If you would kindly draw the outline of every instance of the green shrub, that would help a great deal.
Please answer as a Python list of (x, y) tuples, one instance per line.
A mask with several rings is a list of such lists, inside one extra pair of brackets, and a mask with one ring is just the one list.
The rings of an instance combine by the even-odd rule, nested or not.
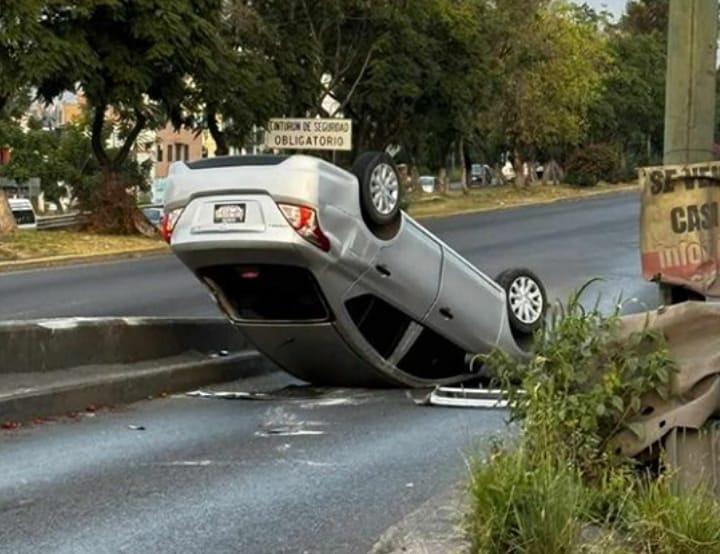
[(569, 158), (566, 165), (567, 183), (579, 186), (595, 186), (599, 181), (616, 182), (622, 173), (622, 160), (615, 145), (606, 144), (594, 144), (577, 149)]
[(667, 474), (653, 483), (638, 475), (637, 465), (606, 450), (608, 442), (640, 408), (640, 397), (652, 391), (666, 397), (675, 368), (662, 336), (649, 328), (627, 336), (623, 334), (618, 314), (602, 315), (597, 308), (587, 310), (578, 302), (582, 290), (557, 310), (534, 339), (535, 353), (531, 360), (519, 362), (498, 351), (484, 358), (486, 365), (509, 395), (511, 417), (520, 424), (522, 432), (515, 449), (498, 451), (487, 460), (473, 464), (470, 487), (472, 510), (467, 522), (474, 553), (567, 554), (682, 554), (699, 553), (720, 554), (720, 504), (705, 493), (674, 494)]
[(587, 311), (579, 302), (581, 291), (569, 300), (565, 306), (559, 306), (542, 331), (535, 336), (534, 356), (526, 362), (520, 362), (497, 350), (485, 358), (486, 368), (508, 392), (512, 419), (522, 422), (523, 437), (529, 452), (542, 452), (548, 448), (576, 464), (587, 477), (600, 477), (606, 468), (616, 466), (618, 461), (607, 450), (608, 442), (640, 410), (640, 397), (652, 391), (666, 398), (675, 366), (668, 352), (662, 335), (649, 329), (623, 337), (618, 313), (603, 315), (597, 308)]

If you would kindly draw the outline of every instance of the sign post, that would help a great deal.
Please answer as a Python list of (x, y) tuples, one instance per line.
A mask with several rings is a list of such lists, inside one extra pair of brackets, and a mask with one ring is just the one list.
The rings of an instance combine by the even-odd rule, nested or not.
[(265, 134), (265, 143), (268, 148), (275, 149), (337, 151), (352, 151), (352, 119), (323, 119), (301, 118), (299, 119), (271, 119)]
[(641, 243), (643, 274), (645, 278), (659, 283), (665, 302), (670, 304), (687, 296), (682, 289), (687, 289), (703, 295), (720, 296), (720, 282), (716, 283), (720, 264), (718, 216), (718, 203), (720, 199), (720, 165), (712, 162), (714, 141), (717, 37), (718, 31), (718, 0), (670, 0), (669, 11), (668, 49), (663, 167), (652, 167), (639, 170), (642, 194)]
[(661, 282), (671, 286), (679, 286), (705, 296), (720, 296), (720, 175), (720, 161), (685, 165), (672, 165), (640, 169), (641, 201), (641, 245), (643, 276), (648, 280)]

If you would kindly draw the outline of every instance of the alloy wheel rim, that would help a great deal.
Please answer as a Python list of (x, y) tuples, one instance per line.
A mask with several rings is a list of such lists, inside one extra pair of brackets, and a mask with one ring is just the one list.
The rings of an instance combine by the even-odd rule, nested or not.
[(399, 183), (396, 173), (391, 165), (384, 163), (378, 165), (373, 169), (370, 180), (370, 192), (373, 205), (378, 212), (383, 215), (389, 215), (397, 207), (399, 192)]
[(514, 315), (524, 324), (534, 324), (541, 318), (543, 310), (543, 302), (542, 293), (538, 284), (532, 278), (525, 276), (520, 276), (513, 281), (509, 289), (508, 297), (511, 309)]

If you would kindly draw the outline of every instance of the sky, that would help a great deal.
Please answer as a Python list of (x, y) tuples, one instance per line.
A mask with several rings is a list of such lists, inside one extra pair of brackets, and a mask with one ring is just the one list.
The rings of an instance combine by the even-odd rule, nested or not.
[(576, 3), (580, 4), (585, 2), (593, 8), (598, 10), (602, 9), (606, 9), (612, 12), (615, 16), (619, 16), (624, 10), (626, 4), (626, 0), (575, 0)]

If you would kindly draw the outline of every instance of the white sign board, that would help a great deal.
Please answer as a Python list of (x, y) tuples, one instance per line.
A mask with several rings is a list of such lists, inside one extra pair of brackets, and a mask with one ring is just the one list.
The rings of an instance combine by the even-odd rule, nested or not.
[(350, 151), (352, 147), (352, 120), (348, 119), (271, 119), (265, 136), (267, 147), (273, 149), (318, 150), (339, 150)]

